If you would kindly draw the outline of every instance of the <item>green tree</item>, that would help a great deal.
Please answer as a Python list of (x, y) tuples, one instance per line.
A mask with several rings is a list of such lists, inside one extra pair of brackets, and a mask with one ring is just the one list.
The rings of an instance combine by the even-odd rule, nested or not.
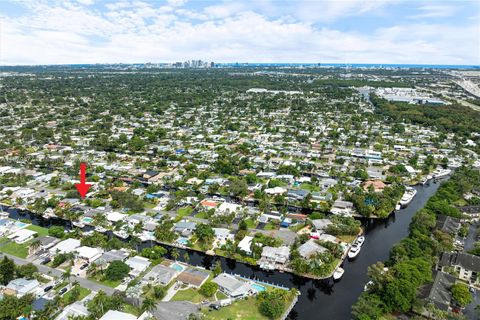
[(105, 272), (105, 278), (112, 281), (115, 281), (123, 279), (130, 271), (130, 267), (122, 261), (113, 261), (107, 268)]
[(464, 307), (469, 304), (472, 300), (472, 296), (468, 288), (468, 286), (462, 283), (457, 283), (452, 286), (450, 290), (452, 294), (453, 299), (461, 306)]
[(0, 263), (0, 283), (4, 285), (6, 285), (12, 280), (15, 278), (15, 264), (12, 260), (5, 256)]
[(202, 285), (199, 290), (200, 293), (206, 297), (212, 297), (218, 289), (218, 285), (216, 283), (209, 281), (208, 281)]

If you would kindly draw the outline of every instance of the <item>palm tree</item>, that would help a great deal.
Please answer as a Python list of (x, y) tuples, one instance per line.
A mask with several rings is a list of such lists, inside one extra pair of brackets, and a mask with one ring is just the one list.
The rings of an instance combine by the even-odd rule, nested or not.
[(151, 311), (155, 309), (156, 308), (156, 304), (154, 300), (150, 298), (146, 298), (143, 302), (142, 305), (142, 310), (145, 311)]
[(172, 259), (173, 257), (175, 261), (179, 258), (180, 254), (178, 250), (175, 248), (173, 248), (171, 252)]
[(30, 244), (29, 249), (29, 254), (32, 254), (36, 252), (39, 247), (40, 249), (41, 243), (42, 242), (38, 239), (36, 239)]
[(61, 279), (64, 281), (70, 281), (70, 278), (72, 275), (70, 266), (69, 269), (68, 267), (62, 275), (61, 274)]

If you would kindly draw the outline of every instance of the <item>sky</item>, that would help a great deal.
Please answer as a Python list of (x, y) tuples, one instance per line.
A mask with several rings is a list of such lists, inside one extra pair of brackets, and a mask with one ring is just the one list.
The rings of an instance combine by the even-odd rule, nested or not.
[(217, 62), (352, 63), (480, 65), (480, 1), (369, 0), (344, 0), (326, 1), (304, 0), (247, 0), (225, 1), (201, 0), (123, 0), (119, 1), (99, 0), (62, 0), (56, 1), (34, 0), (0, 0), (0, 65), (13, 65), (170, 62), (198, 59)]

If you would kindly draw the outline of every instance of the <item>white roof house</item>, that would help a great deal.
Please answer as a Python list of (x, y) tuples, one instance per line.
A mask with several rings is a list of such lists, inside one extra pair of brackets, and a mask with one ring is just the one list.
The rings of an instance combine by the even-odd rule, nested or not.
[(106, 219), (111, 222), (117, 222), (122, 220), (126, 218), (128, 216), (125, 214), (123, 214), (113, 211), (106, 213)]
[(131, 314), (126, 313), (114, 310), (110, 310), (102, 316), (99, 320), (137, 320), (137, 317)]
[(248, 294), (252, 288), (250, 284), (244, 281), (240, 280), (233, 276), (225, 273), (220, 274), (211, 281), (217, 284), (222, 292), (231, 297), (240, 297), (244, 296)]
[(102, 249), (89, 247), (87, 246), (83, 246), (76, 249), (77, 255), (80, 259), (81, 258), (88, 260), (88, 262), (92, 262), (96, 260), (101, 257), (104, 251)]
[(126, 264), (132, 268), (132, 270), (130, 273), (131, 275), (138, 276), (138, 275), (149, 267), (151, 263), (148, 259), (140, 256), (134, 256), (125, 261)]
[(80, 240), (70, 238), (60, 242), (49, 250), (50, 254), (63, 253), (71, 253), (75, 251), (81, 244)]
[(74, 303), (65, 307), (62, 311), (55, 319), (56, 320), (68, 320), (70, 316), (87, 316), (90, 314), (87, 309), (82, 303), (78, 301)]
[(217, 208), (217, 212), (223, 214), (233, 213), (241, 209), (242, 207), (242, 206), (237, 204), (225, 202), (224, 202), (220, 204), (221, 205)]
[(249, 255), (251, 255), (252, 251), (251, 250), (251, 245), (253, 238), (254, 237), (249, 236), (245, 236), (238, 244), (237, 248), (243, 251)]
[(37, 288), (38, 288), (40, 284), (39, 283), (36, 279), (30, 280), (28, 280), (24, 278), (19, 278), (13, 280), (9, 282), (6, 288), (15, 291), (17, 297), (21, 297), (31, 292)]
[(19, 229), (14, 232), (7, 237), (8, 238), (19, 244), (25, 243), (26, 242), (34, 237), (37, 233), (37, 232), (27, 229)]

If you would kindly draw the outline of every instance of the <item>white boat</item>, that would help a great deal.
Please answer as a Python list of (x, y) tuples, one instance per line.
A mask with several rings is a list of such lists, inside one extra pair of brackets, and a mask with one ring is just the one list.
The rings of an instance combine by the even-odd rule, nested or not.
[(366, 291), (370, 290), (370, 289), (374, 284), (374, 283), (371, 279), (370, 281), (366, 283), (364, 287), (364, 291)]
[(399, 211), (401, 209), (401, 205), (399, 204), (397, 204), (395, 208), (395, 211)]
[(448, 175), (453, 171), (449, 169), (437, 169), (432, 173), (434, 179), (435, 178), (440, 178), (444, 177)]
[(417, 193), (417, 190), (413, 188), (409, 187), (406, 187), (406, 190), (399, 203), (400, 203), (401, 206), (406, 206), (412, 201), (414, 197)]
[(103, 233), (107, 231), (108, 230), (101, 226), (95, 226), (95, 230), (98, 232)]
[(364, 236), (360, 236), (360, 238), (359, 236), (355, 242), (355, 244), (361, 247), (365, 241), (365, 237)]
[(82, 222), (78, 221), (74, 221), (76, 222), (72, 222), (73, 226), (75, 226), (81, 228), (85, 227), (85, 226)]
[(0, 211), (0, 217), (3, 218), (7, 218), (9, 217), (9, 213), (4, 211)]
[(339, 267), (335, 270), (335, 271), (333, 275), (333, 279), (336, 280), (338, 280), (343, 276), (344, 272), (345, 272), (343, 268)]
[(362, 247), (355, 244), (350, 248), (350, 249), (348, 253), (348, 258), (352, 259), (356, 257), (359, 253)]

